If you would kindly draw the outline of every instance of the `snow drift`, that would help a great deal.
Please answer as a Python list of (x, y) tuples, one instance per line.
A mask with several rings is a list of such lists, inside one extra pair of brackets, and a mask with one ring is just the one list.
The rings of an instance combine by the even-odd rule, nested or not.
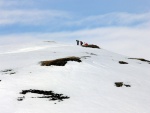
[[(149, 113), (150, 111), (150, 70), (150, 65), (148, 61), (145, 62), (137, 59), (124, 56), (102, 49), (86, 48), (79, 46), (70, 45), (51, 42), (39, 42), (41, 43), (36, 43), (18, 46), (1, 46), (0, 53), (0, 113)], [(41, 66), (39, 62), (44, 61), (54, 60), (56, 59), (69, 57), (74, 56), (80, 59), (82, 62), (71, 61), (67, 61), (66, 65), (62, 66), (57, 66), (53, 65), (49, 66)], [(5, 51), (1, 49), (5, 47)], [(118, 63), (120, 62), (127, 62), (125, 63)]]

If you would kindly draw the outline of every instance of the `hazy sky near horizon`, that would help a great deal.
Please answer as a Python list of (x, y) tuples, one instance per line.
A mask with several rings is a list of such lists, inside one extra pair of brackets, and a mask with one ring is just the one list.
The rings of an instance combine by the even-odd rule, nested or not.
[(55, 40), (59, 41), (72, 42), (76, 39), (83, 40), (89, 43), (95, 43), (101, 45), (102, 47), (115, 52), (130, 56), (144, 57), (150, 59), (150, 54), (146, 51), (150, 49), (148, 42), (150, 41), (150, 7), (150, 0), (104, 0), (0, 0), (0, 44), (7, 41), (11, 43), (13, 41), (19, 44), (19, 40), (21, 41), (34, 39), (47, 40)]

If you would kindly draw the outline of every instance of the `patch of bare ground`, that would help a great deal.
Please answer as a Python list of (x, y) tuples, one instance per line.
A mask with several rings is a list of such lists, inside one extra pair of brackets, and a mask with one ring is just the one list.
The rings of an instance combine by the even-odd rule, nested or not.
[(48, 98), (50, 102), (51, 101), (55, 101), (58, 100), (59, 102), (65, 100), (63, 99), (68, 99), (71, 97), (65, 96), (62, 94), (55, 93), (52, 91), (37, 90), (34, 89), (31, 89), (27, 90), (21, 90), (23, 91), (19, 93), (23, 95), (24, 95), (24, 96), (20, 97), (19, 96), (17, 100), (19, 101), (23, 101), (25, 98), (25, 96), (28, 92), (29, 93), (39, 94), (43, 96), (37, 97), (30, 97), (33, 98)]
[(82, 47), (87, 47), (92, 48), (96, 48), (100, 49), (100, 47), (96, 45), (91, 44), (89, 45), (82, 45)]
[(49, 66), (53, 65), (58, 66), (65, 66), (69, 60), (70, 61), (82, 62), (79, 57), (77, 57), (71, 56), (73, 57), (69, 57), (57, 59), (53, 60), (43, 61), (39, 62), (41, 63), (41, 66)]
[(124, 84), (123, 82), (115, 82), (115, 86), (118, 87), (123, 87), (121, 86), (130, 87), (132, 86), (128, 84)]
[(120, 64), (129, 64), (127, 62), (123, 61), (119, 61)]
[(0, 71), (2, 74), (10, 74), (8, 75), (16, 74), (16, 72), (12, 69), (7, 69)]
[(115, 86), (118, 87), (122, 87), (123, 86), (123, 82), (115, 82)]
[(150, 65), (150, 61), (143, 58), (127, 58), (129, 59), (133, 59), (138, 60), (149, 63)]

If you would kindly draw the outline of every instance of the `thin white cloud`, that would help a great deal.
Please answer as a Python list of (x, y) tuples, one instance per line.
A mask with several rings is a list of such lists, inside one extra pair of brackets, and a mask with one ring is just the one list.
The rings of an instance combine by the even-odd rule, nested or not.
[(150, 21), (150, 13), (148, 12), (149, 13), (135, 14), (128, 13), (122, 12), (118, 12), (120, 13), (112, 13), (101, 15), (92, 16), (86, 17), (85, 18), (74, 21), (72, 21), (65, 23), (69, 26), (73, 26), (71, 25), (78, 26), (82, 26), (93, 27), (108, 26), (138, 26), (144, 24), (142, 25), (146, 24), (147, 25)]
[[(21, 9), (17, 10), (17, 9), (10, 10), (0, 9), (0, 25), (20, 24), (27, 25), (35, 25), (44, 24), (48, 25), (52, 22), (54, 26), (57, 26), (67, 28), (74, 28), (78, 29), (87, 28), (96, 28), (106, 26), (122, 26), (141, 27), (150, 27), (150, 13), (134, 14), (126, 13), (122, 12), (118, 13), (112, 13), (101, 15), (90, 16), (82, 18), (79, 18), (78, 21), (76, 17), (75, 14), (73, 19), (73, 14), (63, 11), (57, 10), (46, 10), (24, 9), (25, 10)], [(61, 24), (58, 24), (59, 23)]]
[[(31, 25), (29, 26), (36, 25), (44, 25), (42, 24), (48, 25), (52, 25), (61, 22), (66, 19), (69, 19), (71, 16), (68, 12), (59, 10), (47, 9), (41, 9), (39, 5), (41, 5), (39, 0), (0, 0), (0, 25), (4, 25), (5, 26), (14, 24), (25, 25)], [(46, 2), (45, 0), (44, 4)]]
[(15, 7), (22, 6), (26, 6), (24, 5), (29, 6), (34, 6), (32, 5), (36, 4), (37, 0), (36, 1), (34, 0), (0, 0), (0, 9), (6, 9), (4, 8), (10, 9), (14, 9)]
[(6, 25), (19, 23), (20, 24), (28, 24), (26, 25), (30, 24), (31, 25), (36, 24), (34, 25), (39, 24), (47, 24), (47, 22), (58, 21), (58, 20), (70, 18), (70, 15), (66, 12), (54, 10), (0, 10), (0, 25)]
[[(42, 2), (41, 0), (0, 0), (0, 25), (7, 25), (19, 23), (20, 24), (26, 25), (31, 25), (47, 23), (54, 23), (53, 25), (62, 27), (62, 26), (66, 28), (70, 28), (70, 27), (78, 29), (83, 28), (93, 28), (107, 26), (135, 26), (142, 27), (140, 26), (146, 27), (150, 27), (150, 12), (146, 13), (133, 14), (125, 12), (120, 12), (97, 15), (93, 15), (85, 17), (83, 14), (83, 17), (78, 17), (78, 15), (74, 15), (74, 18), (69, 19), (71, 15), (64, 11), (56, 10), (41, 10), (41, 8), (40, 6)], [(47, 1), (49, 0), (45, 0), (42, 4), (51, 3)], [(61, 25), (58, 25), (58, 23), (61, 23)], [(50, 0), (51, 2), (55, 0)], [(37, 10), (33, 9), (35, 8), (39, 10)]]

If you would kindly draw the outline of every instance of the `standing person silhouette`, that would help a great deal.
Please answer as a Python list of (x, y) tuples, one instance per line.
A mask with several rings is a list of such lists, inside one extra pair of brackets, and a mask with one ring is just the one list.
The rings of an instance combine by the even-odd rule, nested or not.
[(79, 40), (76, 40), (77, 44), (78, 46), (79, 44)]
[(80, 43), (81, 47), (83, 44), (83, 42), (81, 40)]

